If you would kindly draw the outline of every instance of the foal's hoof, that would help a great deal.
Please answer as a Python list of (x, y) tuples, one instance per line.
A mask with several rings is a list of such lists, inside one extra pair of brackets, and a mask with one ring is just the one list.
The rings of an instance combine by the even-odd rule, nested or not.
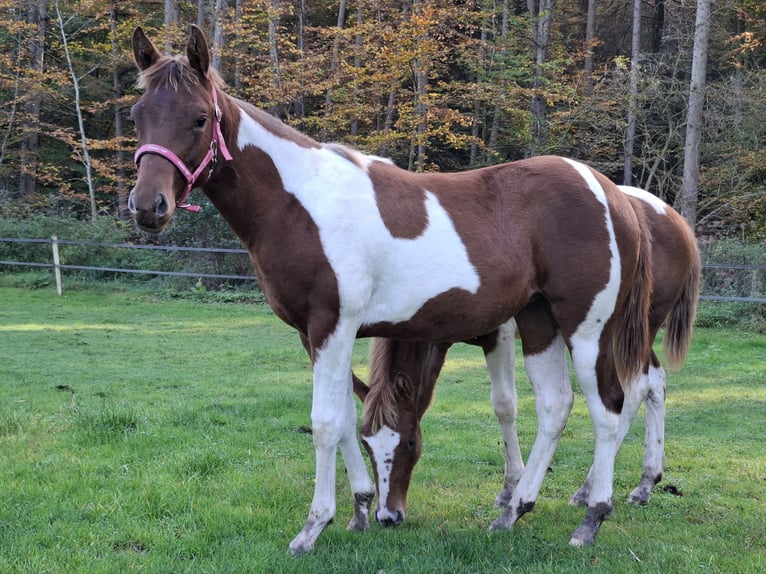
[(504, 490), (499, 493), (494, 502), (494, 506), (501, 508), (505, 508), (509, 505), (512, 498), (512, 491)]
[(588, 502), (588, 492), (584, 492), (583, 489), (580, 489), (570, 498), (569, 503), (570, 506), (587, 506)]
[(575, 547), (589, 546), (595, 544), (595, 539), (584, 540), (574, 535), (569, 541), (569, 545)]
[(355, 506), (354, 515), (346, 528), (350, 531), (364, 531), (369, 529), (369, 512), (372, 501), (374, 498), (374, 493), (357, 493), (355, 496)]
[(645, 492), (641, 491), (642, 492), (633, 491), (628, 498), (627, 502), (638, 506), (642, 506), (647, 505), (650, 499), (650, 493)]

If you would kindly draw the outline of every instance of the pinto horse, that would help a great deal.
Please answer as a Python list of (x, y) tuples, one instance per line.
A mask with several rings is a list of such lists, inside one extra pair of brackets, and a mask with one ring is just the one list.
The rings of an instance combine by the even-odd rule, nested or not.
[[(370, 388), (362, 385), (358, 393), (365, 404), (360, 434), (372, 460), (378, 495), (376, 518), (385, 525), (396, 525), (404, 521), (409, 481), (422, 449), (420, 422), (432, 400), (438, 375), (445, 360), (449, 344), (373, 339), (370, 352)], [(667, 320), (664, 347), (666, 361), (671, 369), (679, 369), (689, 349), (698, 299), (701, 263), (693, 232), (677, 212), (656, 197), (641, 189), (619, 186), (628, 195), (652, 237), (652, 264), (654, 281), (650, 312), (650, 338), (652, 342)], [(506, 449), (504, 486), (495, 502), (499, 507), (508, 505), (524, 471), (515, 425), (516, 409), (514, 332), (517, 326), (512, 321), (492, 333), (465, 342), (483, 348), (491, 382), (491, 401), (502, 430)], [(554, 368), (538, 354), (547, 351), (529, 347), (522, 330), (525, 360), (536, 395), (540, 428), (537, 437), (557, 441), (571, 407), (571, 392), (561, 392), (569, 376), (560, 356), (564, 349), (547, 303), (535, 300), (518, 316), (523, 323), (537, 322), (536, 327), (552, 335), (549, 357), (557, 359)], [(664, 423), (665, 373), (653, 350), (649, 362), (626, 392), (620, 419), (619, 444), (623, 440), (642, 402), (646, 402), (645, 452), (641, 480), (628, 499), (635, 504), (647, 504), (653, 487), (661, 480), (664, 455)], [(528, 471), (540, 481), (551, 459), (530, 457)], [(591, 488), (592, 469), (584, 484), (569, 501), (574, 504), (587, 503)], [(378, 440), (381, 428), (384, 435), (396, 434), (398, 442)], [(538, 448), (532, 452), (553, 454), (554, 445)], [(558, 373), (562, 380), (549, 379), (549, 373)], [(552, 413), (556, 416), (555, 422), (546, 418)], [(531, 487), (536, 494), (539, 485), (534, 483)], [(518, 488), (525, 488), (529, 482), (523, 482)], [(521, 495), (524, 500), (530, 500), (530, 495)], [(555, 409), (556, 399), (563, 403)]]
[[(187, 195), (194, 186), (202, 189), (247, 248), (265, 297), (277, 315), (297, 330), (312, 362), (313, 388), (311, 416), (316, 464), (315, 488), (306, 524), (288, 546), (294, 556), (310, 550), (335, 513), (336, 452), (341, 449), (356, 506), (349, 529), (367, 529), (374, 488), (357, 438), (351, 357), (356, 337), (381, 337), (447, 343), (487, 334), (520, 313), (531, 301), (544, 297), (571, 353), (596, 429), (596, 454), (586, 524), (597, 522), (611, 504), (613, 466), (623, 395), (619, 380), (630, 381), (649, 357), (648, 314), (651, 286), (651, 245), (626, 197), (605, 177), (579, 162), (557, 157), (541, 157), (468, 172), (449, 174), (412, 174), (388, 161), (335, 144), (321, 144), (224, 91), (218, 75), (210, 66), (210, 52), (203, 32), (192, 26), (184, 56), (162, 56), (139, 27), (133, 34), (133, 50), (143, 94), (131, 111), (139, 146), (135, 158), (140, 167), (127, 204), (139, 228), (160, 232), (179, 208), (188, 208)], [(509, 528), (515, 519), (512, 514), (494, 523)]]

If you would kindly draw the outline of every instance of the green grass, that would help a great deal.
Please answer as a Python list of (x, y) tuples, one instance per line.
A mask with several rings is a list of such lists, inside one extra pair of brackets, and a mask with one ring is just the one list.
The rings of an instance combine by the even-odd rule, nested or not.
[[(623, 503), (641, 473), (643, 422), (636, 423), (616, 463), (615, 514), (604, 524), (595, 547), (572, 549), (566, 543), (584, 514), (566, 503), (586, 474), (592, 454), (592, 431), (580, 395), (534, 512), (524, 517), (512, 532), (488, 533), (487, 526), (500, 512), (491, 505), (502, 481), (501, 438), (489, 404), (485, 369), (479, 349), (459, 345), (452, 350), (433, 405), (424, 422), (424, 453), (410, 488), (408, 522), (400, 528), (351, 533), (344, 528), (353, 511), (347, 480), (339, 470), (337, 519), (322, 535), (313, 554), (295, 559), (287, 555), (287, 545), (304, 523), (313, 492), (314, 459), (311, 438), (302, 427), (310, 426), (310, 364), (295, 334), (262, 305), (177, 300), (136, 291), (72, 288), (59, 298), (51, 291), (0, 287), (0, 573), (221, 572), (456, 573), (551, 572), (764, 572), (766, 561), (766, 336), (727, 330), (698, 329), (686, 368), (669, 377), (666, 474), (648, 506), (639, 508)], [(536, 416), (525, 373), (519, 368), (520, 436), (525, 451), (534, 439)], [(358, 342), (354, 370), (365, 375), (366, 342)]]

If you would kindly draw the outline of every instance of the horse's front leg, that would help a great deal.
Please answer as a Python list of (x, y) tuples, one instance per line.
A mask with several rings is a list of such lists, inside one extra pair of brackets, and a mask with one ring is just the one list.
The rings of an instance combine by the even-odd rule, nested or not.
[(314, 354), (313, 376), (312, 431), (316, 460), (316, 467), (314, 495), (306, 524), (288, 546), (293, 556), (311, 551), (318, 537), (334, 517), (336, 509), (335, 490), (337, 448), (340, 444), (355, 500), (355, 515), (348, 527), (357, 530), (367, 528), (369, 508), (375, 490), (367, 470), (355, 432), (356, 420), (356, 409), (352, 393), (351, 357), (353, 350), (355, 329), (338, 329)]

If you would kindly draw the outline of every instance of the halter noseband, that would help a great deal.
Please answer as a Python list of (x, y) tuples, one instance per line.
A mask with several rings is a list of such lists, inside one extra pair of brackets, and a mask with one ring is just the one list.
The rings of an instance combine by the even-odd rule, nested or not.
[(200, 210), (199, 206), (189, 204), (186, 200), (199, 177), (208, 165), (213, 164), (217, 161), (219, 149), (225, 160), (233, 160), (221, 131), (221, 120), (223, 115), (218, 103), (217, 90), (213, 88), (212, 97), (215, 113), (215, 120), (210, 145), (207, 153), (196, 170), (192, 172), (183, 161), (172, 151), (166, 147), (154, 144), (146, 144), (142, 146), (135, 152), (134, 161), (138, 170), (140, 158), (146, 154), (155, 154), (163, 157), (172, 163), (186, 179), (187, 184), (181, 196), (177, 201), (176, 207), (195, 212)]

